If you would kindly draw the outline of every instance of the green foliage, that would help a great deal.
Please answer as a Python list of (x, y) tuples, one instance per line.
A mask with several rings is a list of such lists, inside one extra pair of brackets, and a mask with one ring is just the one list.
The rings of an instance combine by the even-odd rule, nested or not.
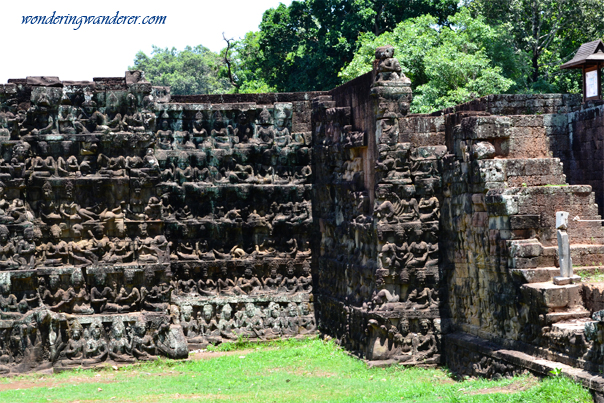
[(562, 376), (562, 369), (560, 368), (555, 368), (549, 371), (553, 376)]
[(224, 62), (221, 57), (203, 46), (199, 45), (195, 47), (188, 46), (180, 52), (176, 48), (164, 49), (154, 46), (150, 57), (141, 51), (136, 54), (134, 64), (129, 69), (144, 70), (146, 79), (154, 85), (163, 86), (171, 86), (171, 93), (177, 95), (224, 93), (229, 91), (231, 87), (229, 80), (219, 74)]
[(581, 76), (578, 71), (558, 69), (561, 64), (571, 59), (581, 44), (604, 37), (604, 2), (600, 0), (513, 0), (467, 0), (467, 6), (475, 16), (482, 15), (491, 26), (501, 27), (508, 31), (513, 39), (512, 47), (524, 54), (527, 73), (513, 88), (513, 92), (567, 92), (576, 93), (581, 91)]
[(232, 43), (227, 56), (231, 64), (230, 76), (224, 60), (225, 50), (216, 54), (201, 46), (183, 50), (154, 48), (150, 57), (139, 51), (132, 68), (145, 70), (149, 80), (156, 85), (170, 85), (174, 94), (237, 92), (241, 93), (328, 90), (370, 70), (375, 46), (393, 44), (405, 73), (412, 81), (415, 98), (412, 105), (412, 112), (427, 112), (466, 101), (475, 96), (498, 92), (521, 93), (562, 92), (578, 93), (581, 89), (581, 72), (558, 69), (561, 63), (570, 60), (581, 43), (604, 37), (604, 0), (463, 0), (420, 0), (408, 1), (374, 0), (295, 0), (288, 6), (282, 4), (265, 11), (258, 32), (250, 32), (243, 38)]
[[(275, 88), (270, 86), (264, 79), (265, 75), (259, 61), (264, 59), (263, 54), (259, 47), (260, 32), (248, 32), (243, 39), (235, 41), (227, 56), (231, 64), (231, 70), (235, 84), (232, 91), (239, 93), (264, 93), (275, 92)], [(228, 73), (226, 67), (222, 67), (221, 74), (222, 77), (228, 77)], [(223, 49), (220, 53), (224, 56), (227, 49)]]
[[(293, 1), (290, 6), (281, 5), (264, 13), (257, 39), (257, 51), (253, 55), (255, 68), (250, 70), (256, 74), (255, 78), (278, 91), (328, 90), (340, 84), (342, 80), (336, 75), (345, 65), (351, 61), (355, 51), (358, 47), (357, 40), (361, 33), (371, 33), (378, 35), (391, 30), (401, 21), (427, 13), (435, 14), (439, 23), (444, 23), (449, 15), (455, 12), (458, 0), (421, 0), (410, 2), (383, 0), (307, 0), (305, 1)], [(242, 64), (250, 64), (242, 53)]]
[[(559, 402), (592, 402), (589, 392), (565, 377), (551, 377), (541, 381), (528, 376), (492, 381), (481, 379), (454, 382), (445, 371), (433, 369), (409, 368), (394, 366), (387, 368), (368, 368), (364, 362), (349, 356), (333, 342), (312, 339), (278, 341), (229, 354), (216, 354), (216, 358), (184, 361), (163, 360), (121, 368), (117, 371), (69, 371), (54, 375), (32, 375), (0, 380), (4, 384), (0, 396), (0, 401), (14, 402), (81, 401), (146, 401), (159, 402), (188, 401), (283, 402), (424, 402), (499, 402), (536, 403)], [(7, 389), (16, 381), (18, 389)]]
[(473, 19), (466, 8), (449, 18), (449, 26), (438, 25), (437, 19), (429, 15), (407, 20), (397, 25), (393, 31), (385, 33), (377, 37), (371, 34), (361, 36), (359, 50), (349, 65), (340, 72), (340, 76), (346, 81), (371, 70), (375, 47), (387, 44), (393, 45), (396, 49), (395, 55), (399, 60), (404, 73), (411, 79), (414, 91), (414, 99), (411, 106), (411, 112), (427, 113), (468, 101), (479, 96), (507, 91), (524, 72), (518, 67), (521, 57), (508, 46), (510, 39), (504, 30), (491, 27), (480, 17)]

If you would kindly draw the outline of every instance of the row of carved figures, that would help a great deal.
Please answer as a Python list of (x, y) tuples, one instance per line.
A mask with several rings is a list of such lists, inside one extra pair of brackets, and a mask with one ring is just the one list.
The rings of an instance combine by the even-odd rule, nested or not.
[[(366, 331), (371, 338), (378, 339), (380, 344), (384, 345), (387, 339), (393, 340), (389, 358), (402, 362), (412, 361), (417, 362), (423, 362), (424, 364), (437, 363), (439, 359), (438, 349), (439, 349), (441, 330), (440, 325), (440, 319), (436, 319), (432, 320), (428, 319), (410, 320), (406, 318), (402, 318), (397, 325), (384, 323), (375, 319), (369, 319)], [(372, 359), (380, 359), (385, 357), (376, 356)], [(410, 321), (415, 326), (412, 330)]]
[(296, 278), (293, 265), (289, 265), (286, 276), (279, 274), (276, 268), (272, 268), (269, 276), (263, 278), (257, 276), (251, 268), (245, 269), (243, 276), (237, 277), (232, 275), (225, 266), (221, 266), (221, 275), (215, 280), (209, 277), (207, 270), (203, 270), (200, 279), (193, 279), (187, 268), (172, 284), (177, 294), (184, 295), (218, 296), (239, 295), (262, 295), (279, 293), (289, 295), (300, 293), (310, 293), (312, 289), (312, 279), (308, 262), (304, 262), (303, 267), (303, 274)]
[(438, 198), (434, 196), (425, 198), (420, 198), (419, 203), (416, 198), (412, 197), (407, 200), (401, 199), (395, 194), (389, 195), (395, 200), (394, 203), (388, 200), (376, 206), (375, 213), (379, 219), (379, 223), (389, 224), (393, 224), (416, 221), (427, 222), (438, 221), (440, 218), (440, 204)]
[(9, 287), (5, 284), (0, 284), (0, 310), (7, 313), (24, 314), (39, 307), (44, 307), (52, 311), (88, 315), (96, 313), (116, 313), (140, 311), (163, 312), (168, 310), (173, 288), (165, 283), (158, 284), (148, 288), (144, 286), (140, 288), (129, 285), (119, 287), (115, 281), (105, 286), (104, 282), (94, 287), (89, 291), (82, 277), (74, 276), (71, 287), (61, 288), (59, 284), (59, 277), (51, 274), (48, 286), (45, 279), (40, 277), (38, 281), (38, 288), (34, 291), (24, 293), (20, 302), (14, 294), (10, 293)]
[[(290, 143), (304, 144), (305, 140), (303, 135), (291, 136), (287, 114), (282, 111), (277, 111), (274, 123), (269, 111), (265, 109), (261, 112), (257, 122), (248, 120), (246, 114), (240, 114), (237, 122), (229, 122), (224, 119), (219, 111), (215, 112), (212, 121), (205, 119), (201, 110), (196, 114), (195, 120), (187, 122), (190, 127), (189, 131), (182, 131), (183, 121), (169, 122), (169, 115), (165, 112), (160, 115), (161, 123), (157, 128), (157, 114), (145, 110), (123, 115), (119, 113), (109, 115), (90, 107), (79, 108), (69, 105), (61, 105), (53, 112), (49, 106), (39, 104), (29, 109), (27, 113), (20, 111), (16, 114), (10, 112), (0, 113), (0, 136), (15, 138), (29, 134), (35, 135), (54, 134), (104, 134), (130, 132), (134, 133), (155, 132), (162, 138), (161, 143), (183, 137), (190, 139), (180, 143), (186, 147), (190, 144), (195, 148), (194, 139), (215, 139), (218, 147), (240, 143), (253, 143), (276, 144), (284, 147)], [(198, 148), (214, 148), (215, 145), (213, 141), (211, 145), (197, 144)], [(48, 101), (43, 98), (43, 103)]]
[[(77, 224), (101, 222), (105, 224), (128, 221), (146, 221), (169, 220), (185, 221), (190, 224), (191, 220), (210, 221), (219, 223), (238, 224), (250, 227), (265, 227), (270, 228), (281, 223), (300, 224), (310, 224), (312, 220), (311, 206), (310, 201), (273, 203), (263, 206), (266, 210), (259, 213), (256, 209), (234, 207), (225, 212), (225, 208), (219, 204), (214, 203), (195, 206), (197, 214), (192, 211), (187, 204), (179, 203), (175, 209), (170, 203), (169, 193), (165, 193), (159, 198), (154, 196), (147, 198), (141, 197), (141, 189), (135, 187), (132, 195), (127, 200), (122, 200), (118, 207), (111, 209), (101, 202), (93, 206), (84, 208), (73, 200), (74, 189), (68, 183), (64, 190), (62, 201), (56, 201), (53, 196), (52, 188), (48, 182), (43, 187), (43, 198), (38, 204), (37, 214), (30, 208), (29, 204), (19, 199), (14, 199), (10, 202), (0, 198), (0, 223), (8, 224), (29, 221), (36, 217), (48, 224), (68, 224), (72, 226)], [(210, 210), (204, 215), (197, 215), (204, 210)]]
[[(286, 335), (290, 336), (300, 334), (313, 332), (316, 328), (315, 319), (307, 302), (298, 303), (292, 302), (282, 305), (271, 301), (264, 309), (248, 301), (245, 306), (234, 312), (231, 304), (226, 304), (221, 307), (210, 304), (203, 305), (196, 314), (191, 306), (181, 306), (180, 324), (189, 343), (214, 343), (225, 340), (232, 340), (245, 335), (250, 338), (268, 339)], [(219, 314), (214, 312), (220, 310)]]
[[(153, 148), (147, 148), (145, 155), (141, 157), (136, 155), (111, 157), (101, 153), (96, 155), (96, 145), (90, 143), (87, 152), (80, 150), (84, 156), (79, 158), (75, 155), (53, 157), (48, 155), (46, 142), (38, 142), (38, 148), (45, 147), (39, 156), (29, 156), (30, 147), (28, 143), (13, 148), (13, 155), (10, 160), (0, 159), (0, 172), (8, 174), (14, 179), (18, 179), (34, 177), (49, 178), (71, 177), (76, 178), (98, 175), (109, 177), (155, 177), (168, 182), (239, 183), (261, 184), (274, 183), (301, 183), (308, 180), (312, 173), (310, 165), (291, 166), (287, 161), (280, 165), (272, 162), (273, 153), (263, 156), (261, 161), (254, 163), (237, 163), (236, 159), (229, 159), (228, 166), (215, 166), (214, 162), (221, 162), (222, 158), (215, 159), (210, 165), (205, 152), (200, 154), (183, 169), (175, 159), (161, 161), (162, 169)], [(18, 159), (15, 155), (20, 155)]]
[(101, 226), (95, 226), (90, 233), (90, 238), (86, 239), (82, 237), (83, 227), (77, 223), (71, 229), (73, 241), (67, 242), (61, 238), (62, 230), (59, 225), (54, 225), (49, 229), (53, 237), (46, 242), (39, 242), (34, 236), (35, 231), (33, 227), (25, 227), (23, 238), (15, 242), (10, 237), (10, 232), (6, 226), (0, 224), (0, 270), (32, 269), (39, 266), (50, 267), (67, 266), (86, 267), (99, 264), (122, 264), (126, 263), (152, 264), (156, 263), (239, 260), (254, 260), (271, 258), (304, 259), (310, 257), (311, 252), (307, 244), (304, 249), (299, 249), (297, 241), (293, 238), (285, 244), (283, 248), (276, 248), (273, 240), (266, 240), (260, 245), (254, 245), (246, 249), (237, 244), (229, 250), (225, 251), (208, 248), (208, 240), (193, 242), (187, 240), (178, 242), (168, 241), (164, 235), (148, 236), (146, 230), (133, 240), (129, 238), (110, 238), (103, 233)]
[(47, 338), (43, 337), (46, 332), (40, 332), (38, 323), (14, 324), (12, 328), (0, 330), (0, 373), (11, 373), (12, 367), (25, 361), (30, 366), (41, 363), (43, 351), (47, 350), (48, 360), (54, 363), (61, 362), (67, 365), (93, 365), (109, 360), (116, 362), (132, 363), (138, 360), (148, 360), (163, 356), (182, 359), (186, 354), (186, 342), (175, 337), (168, 323), (162, 323), (156, 328), (150, 328), (149, 323), (139, 318), (134, 322), (130, 323), (117, 318), (107, 327), (97, 318), (89, 324), (82, 324), (75, 320), (67, 323), (67, 329), (62, 329), (60, 321), (53, 319), (49, 321)]
[(25, 313), (40, 306), (44, 306), (53, 311), (81, 314), (87, 314), (107, 312), (129, 312), (142, 310), (151, 311), (163, 311), (167, 309), (173, 293), (180, 296), (191, 296), (196, 297), (247, 296), (292, 295), (300, 293), (310, 293), (312, 289), (312, 279), (308, 265), (304, 265), (304, 274), (296, 278), (292, 265), (288, 270), (286, 276), (281, 276), (274, 268), (269, 277), (259, 278), (249, 267), (241, 277), (233, 276), (224, 265), (221, 269), (221, 276), (215, 279), (209, 277), (207, 271), (204, 270), (200, 279), (192, 279), (186, 269), (180, 277), (171, 281), (170, 285), (163, 283), (148, 288), (135, 286), (132, 278), (119, 287), (116, 281), (106, 284), (105, 276), (97, 276), (97, 284), (89, 290), (80, 271), (73, 271), (71, 286), (61, 288), (59, 276), (51, 275), (47, 284), (43, 276), (38, 279), (37, 290), (24, 293), (20, 302), (7, 284), (0, 284), (0, 312)]

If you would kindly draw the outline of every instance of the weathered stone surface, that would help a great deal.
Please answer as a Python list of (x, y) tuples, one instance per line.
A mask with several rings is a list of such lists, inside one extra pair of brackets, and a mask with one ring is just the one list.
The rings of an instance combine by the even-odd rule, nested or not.
[[(141, 72), (132, 71), (123, 78), (95, 78), (93, 82), (61, 82), (57, 78), (33, 77), (4, 87), (0, 97), (0, 243), (0, 307), (4, 330), (0, 342), (9, 373), (46, 366), (92, 365), (108, 360), (128, 362), (162, 356), (185, 358), (189, 349), (240, 337), (263, 340), (315, 332), (311, 268), (311, 238), (312, 135), (291, 129), (296, 114), (310, 115), (309, 103), (299, 105), (295, 112), (293, 102), (216, 104), (170, 103), (169, 89), (152, 87)], [(105, 353), (89, 352), (83, 340), (96, 338)], [(24, 322), (33, 328), (20, 336), (21, 343), (9, 343)], [(353, 147), (363, 143), (356, 135), (349, 140)], [(337, 137), (342, 129), (333, 125), (330, 130)], [(28, 97), (27, 102), (14, 102), (14, 97)], [(31, 341), (35, 356), (26, 351)]]
[[(329, 92), (171, 96), (169, 88), (151, 86), (140, 72), (128, 72), (125, 77), (101, 77), (89, 82), (67, 82), (39, 77), (11, 80), (0, 88), (0, 373), (150, 359), (158, 356), (185, 357), (187, 350), (242, 337), (265, 340), (324, 331), (351, 351), (377, 364), (436, 365), (444, 361), (473, 375), (492, 376), (515, 374), (523, 368), (539, 372), (519, 351), (493, 351), (486, 340), (493, 340), (588, 370), (597, 369), (603, 358), (600, 316), (586, 317), (601, 304), (597, 286), (553, 284), (561, 254), (586, 271), (604, 263), (604, 235), (596, 202), (602, 198), (601, 129), (601, 105), (580, 105), (577, 97), (566, 95), (492, 95), (430, 115), (407, 115), (413, 92), (389, 46), (377, 50), (375, 70)], [(559, 254), (554, 212), (562, 210), (591, 221), (570, 221), (566, 229), (570, 248)], [(464, 345), (464, 336), (444, 345), (443, 338), (455, 328), (481, 337)]]

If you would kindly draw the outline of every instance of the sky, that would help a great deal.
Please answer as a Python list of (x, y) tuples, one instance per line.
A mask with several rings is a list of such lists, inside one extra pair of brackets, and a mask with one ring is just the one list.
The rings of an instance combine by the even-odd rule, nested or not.
[[(204, 45), (213, 51), (224, 49), (223, 31), (227, 38), (241, 38), (246, 32), (258, 30), (265, 9), (277, 7), (281, 3), (289, 5), (292, 0), (196, 0), (192, 1), (174, 0), (103, 0), (94, 2), (66, 0), (38, 0), (16, 1), (3, 1), (0, 16), (0, 36), (2, 56), (0, 60), (0, 84), (6, 83), (9, 78), (24, 78), (28, 76), (57, 76), (62, 80), (91, 80), (95, 77), (121, 77), (133, 62), (135, 54), (140, 51), (150, 54), (153, 45), (181, 50), (186, 46)], [(135, 20), (124, 19), (126, 24), (117, 25), (65, 24), (66, 19), (57, 25), (23, 23), (24, 17), (51, 16), (119, 16), (141, 16)], [(142, 24), (144, 17), (165, 16), (165, 24)], [(129, 25), (127, 21), (138, 22)], [(62, 21), (55, 17), (56, 22)]]

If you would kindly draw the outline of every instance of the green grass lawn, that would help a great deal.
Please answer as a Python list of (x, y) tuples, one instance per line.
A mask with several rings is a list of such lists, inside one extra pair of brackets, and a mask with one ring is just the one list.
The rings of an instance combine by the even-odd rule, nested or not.
[(479, 380), (453, 381), (446, 371), (396, 367), (383, 368), (367, 368), (366, 364), (350, 356), (331, 342), (312, 339), (303, 341), (285, 341), (239, 349), (229, 345), (186, 362), (160, 360), (156, 362), (115, 369), (96, 370), (76, 370), (53, 375), (30, 375), (0, 380), (0, 402), (186, 402), (436, 402), (565, 402), (592, 402), (589, 392), (563, 377), (552, 377), (541, 381), (529, 376), (493, 381)]

